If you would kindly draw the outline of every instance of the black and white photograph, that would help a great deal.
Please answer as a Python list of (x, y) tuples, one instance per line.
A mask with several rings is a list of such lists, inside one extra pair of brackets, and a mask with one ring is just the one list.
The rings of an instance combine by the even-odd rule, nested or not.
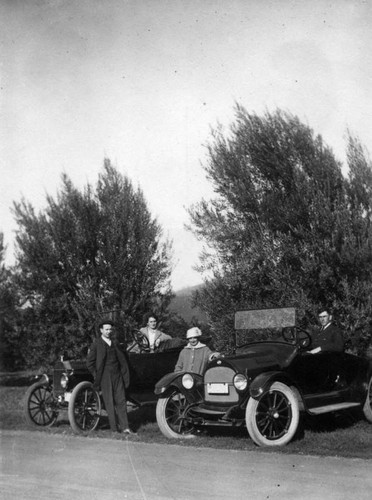
[(372, 482), (372, 2), (364, 0), (0, 0), (0, 18), (0, 495), (3, 500), (118, 500), (330, 500), (371, 499)]

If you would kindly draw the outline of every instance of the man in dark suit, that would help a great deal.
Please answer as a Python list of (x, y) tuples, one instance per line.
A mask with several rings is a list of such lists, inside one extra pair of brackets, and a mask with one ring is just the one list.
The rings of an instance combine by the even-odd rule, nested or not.
[(122, 432), (126, 434), (134, 434), (129, 428), (126, 401), (126, 390), (129, 385), (129, 369), (125, 353), (121, 349), (118, 343), (111, 339), (112, 331), (114, 325), (112, 321), (108, 320), (103, 320), (99, 325), (101, 336), (92, 344), (88, 353), (87, 362), (88, 369), (93, 375), (95, 379), (94, 384), (95, 389), (102, 391), (102, 395), (108, 415), (111, 430), (115, 432)]
[(319, 314), (320, 330), (316, 333), (312, 335), (312, 348), (309, 352), (313, 354), (324, 351), (340, 352), (344, 352), (344, 339), (341, 331), (333, 322), (332, 314), (329, 309), (324, 309)]

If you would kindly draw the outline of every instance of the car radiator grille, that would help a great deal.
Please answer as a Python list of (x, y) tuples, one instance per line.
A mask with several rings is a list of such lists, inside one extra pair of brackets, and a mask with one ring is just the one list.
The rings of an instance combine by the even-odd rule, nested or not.
[(238, 402), (239, 398), (238, 394), (233, 384), (233, 378), (236, 372), (230, 368), (221, 366), (217, 366), (207, 370), (204, 376), (204, 398), (206, 402), (217, 403), (221, 404)]
[(62, 369), (55, 369), (53, 373), (53, 391), (55, 395), (58, 394), (63, 394), (65, 391), (66, 390), (62, 388), (60, 383), (62, 374), (64, 373), (64, 370)]

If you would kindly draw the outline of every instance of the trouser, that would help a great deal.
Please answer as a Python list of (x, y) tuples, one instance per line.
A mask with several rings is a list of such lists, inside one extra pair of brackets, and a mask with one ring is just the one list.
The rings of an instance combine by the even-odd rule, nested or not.
[(121, 430), (128, 429), (128, 422), (126, 398), (124, 384), (121, 375), (113, 376), (115, 377), (110, 377), (107, 384), (102, 384), (102, 394), (109, 420), (110, 427), (112, 431), (118, 431), (118, 424)]

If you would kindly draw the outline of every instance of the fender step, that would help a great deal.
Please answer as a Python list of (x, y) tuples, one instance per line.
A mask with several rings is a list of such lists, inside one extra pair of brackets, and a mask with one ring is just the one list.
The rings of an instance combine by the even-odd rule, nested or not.
[(312, 415), (317, 415), (331, 412), (345, 409), (354, 407), (361, 406), (360, 403), (352, 402), (343, 402), (345, 403), (340, 403), (323, 406), (314, 408), (308, 410), (308, 413)]

